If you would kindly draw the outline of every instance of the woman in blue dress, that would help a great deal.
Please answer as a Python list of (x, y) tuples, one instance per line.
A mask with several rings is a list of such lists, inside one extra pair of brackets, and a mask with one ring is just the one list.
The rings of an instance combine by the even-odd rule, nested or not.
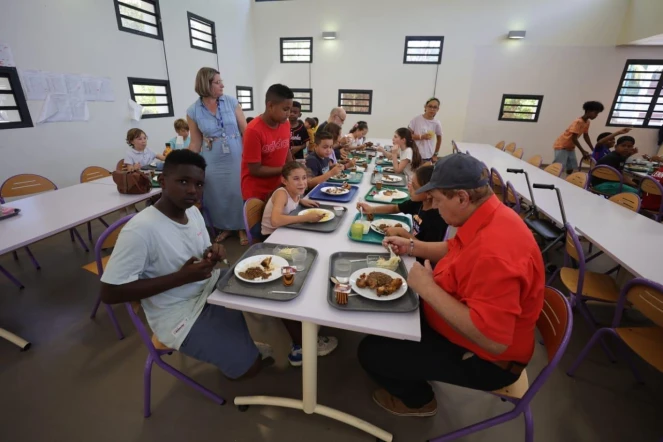
[(224, 86), (218, 71), (212, 68), (201, 68), (196, 75), (195, 90), (200, 98), (187, 109), (187, 117), (191, 138), (189, 149), (202, 155), (207, 163), (205, 189), (203, 195), (203, 206), (209, 212), (211, 221), (215, 228), (222, 230), (216, 241), (224, 241), (234, 230), (239, 233), (241, 244), (245, 246), (248, 242), (243, 227), (243, 204), (240, 185), (240, 175), (242, 151), (242, 136), (246, 127), (246, 121), (241, 106), (235, 97), (223, 95)]

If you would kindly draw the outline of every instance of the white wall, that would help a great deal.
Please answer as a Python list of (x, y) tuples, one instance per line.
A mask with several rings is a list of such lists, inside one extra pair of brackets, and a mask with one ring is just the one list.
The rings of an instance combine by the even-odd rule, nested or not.
[[(368, 120), (371, 137), (390, 137), (396, 128), (406, 125), (412, 117), (423, 111), (423, 104), (433, 93), (436, 66), (402, 64), (405, 35), (441, 35), (445, 37), (443, 57), (439, 72), (436, 95), (443, 101), (439, 116), (445, 132), (444, 146), (448, 148), (451, 139), (465, 139), (466, 118), (478, 109), (467, 105), (475, 81), (491, 86), (493, 69), (501, 70), (506, 67), (481, 65), (479, 78), (473, 82), (476, 65), (475, 48), (486, 46), (512, 48), (504, 38), (510, 29), (527, 29), (527, 39), (520, 44), (527, 47), (594, 47), (615, 46), (627, 5), (627, 0), (410, 0), (406, 2), (375, 0), (337, 0), (330, 2), (299, 0), (298, 1), (256, 3), (253, 9), (257, 75), (262, 91), (272, 83), (281, 82), (293, 87), (307, 87), (309, 80), (309, 65), (281, 64), (279, 58), (279, 38), (313, 36), (314, 40), (314, 59), (311, 68), (314, 99), (314, 115), (323, 120), (337, 103), (338, 88), (374, 89), (373, 115), (349, 115), (347, 126), (358, 120)], [(340, 39), (333, 41), (322, 41), (322, 31), (337, 31)], [(535, 66), (534, 77), (548, 68), (545, 63)], [(578, 78), (579, 86), (593, 82), (593, 78)], [(496, 120), (498, 109), (490, 110), (492, 119)], [(569, 66), (565, 74), (573, 77), (573, 67)], [(606, 74), (614, 77), (622, 69)], [(570, 104), (571, 112), (578, 107)]]
[[(127, 149), (124, 139), (127, 129), (140, 126), (149, 136), (148, 146), (159, 152), (166, 141), (174, 136), (173, 120), (185, 116), (186, 108), (195, 101), (194, 82), (196, 71), (203, 66), (216, 67), (216, 55), (190, 48), (186, 12), (190, 12), (215, 21), (221, 71), (228, 94), (235, 95), (235, 84), (252, 85), (254, 81), (253, 49), (249, 0), (164, 0), (160, 2), (175, 113), (175, 118), (168, 117), (131, 122), (127, 115), (127, 101), (130, 97), (127, 77), (166, 79), (162, 41), (119, 31), (112, 0), (4, 0), (0, 17), (0, 41), (11, 45), (18, 69), (39, 69), (57, 72), (86, 73), (99, 76), (111, 76), (117, 101), (109, 103), (90, 102), (90, 122), (54, 123), (38, 125), (32, 128), (0, 130), (0, 182), (15, 173), (37, 173), (52, 179), (60, 187), (76, 183), (83, 168), (92, 164), (112, 169)], [(42, 101), (29, 101), (29, 106), (33, 122), (38, 119)]]
[(663, 1), (659, 0), (629, 0), (629, 6), (625, 15), (622, 31), (619, 38), (619, 44), (629, 44), (636, 41), (663, 34)]
[[(583, 114), (582, 106), (585, 101), (594, 100), (601, 101), (607, 109), (590, 125), (590, 135), (594, 143), (601, 132), (615, 132), (619, 127), (605, 127), (609, 112), (626, 60), (630, 58), (651, 59), (663, 59), (663, 47), (538, 47), (514, 45), (497, 46), (478, 48), (476, 53), (463, 140), (495, 144), (499, 140), (513, 141), (525, 149), (525, 158), (540, 153), (548, 164), (553, 158), (552, 143), (568, 126), (576, 118)], [(540, 95), (544, 96), (538, 123), (503, 121), (497, 121), (503, 93)], [(655, 153), (657, 129), (634, 129), (630, 134), (635, 138), (641, 153)]]

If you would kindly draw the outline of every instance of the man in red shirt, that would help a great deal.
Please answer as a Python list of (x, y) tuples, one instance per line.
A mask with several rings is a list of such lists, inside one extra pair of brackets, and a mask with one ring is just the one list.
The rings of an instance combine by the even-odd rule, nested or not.
[[(425, 266), (415, 262), (409, 273), (408, 284), (419, 295), (422, 302), (421, 342), (416, 342), (369, 336), (360, 343), (358, 354), (361, 365), (381, 387), (373, 396), (375, 402), (391, 414), (406, 416), (433, 416), (437, 410), (437, 403), (428, 381), (438, 381), (491, 392), (516, 382), (533, 354), (536, 322), (543, 306), (545, 279), (543, 259), (532, 234), (518, 215), (500, 202), (489, 187), (489, 173), (480, 161), (468, 155), (458, 153), (439, 159), (429, 183), (419, 189), (416, 193), (428, 192), (443, 219), (451, 226), (457, 227), (456, 237), (444, 242), (433, 243), (394, 237), (385, 238), (384, 245), (393, 247), (396, 252), (426, 259)], [(431, 268), (430, 261), (437, 261), (436, 269)]]
[(290, 152), (290, 124), (288, 120), (293, 101), (294, 95), (290, 88), (281, 84), (273, 84), (266, 92), (266, 108), (264, 113), (257, 117), (247, 126), (243, 138), (243, 149), (241, 167), (241, 186), (243, 201), (253, 198), (264, 200), (281, 184), (280, 177), (282, 168), (287, 161), (293, 161)]

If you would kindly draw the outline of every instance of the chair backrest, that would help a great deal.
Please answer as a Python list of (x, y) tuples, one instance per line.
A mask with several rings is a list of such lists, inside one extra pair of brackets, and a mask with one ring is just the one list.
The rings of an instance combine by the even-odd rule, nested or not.
[(613, 167), (605, 165), (598, 165), (591, 169), (590, 173), (591, 177), (595, 178), (599, 178), (606, 181), (617, 182), (623, 183), (623, 177), (621, 173)]
[(114, 247), (116, 243), (121, 230), (126, 224), (135, 214), (130, 214), (118, 220), (105, 229), (97, 241), (95, 247), (95, 257), (99, 278), (103, 275), (103, 268), (101, 252), (105, 249)]
[[(643, 194), (647, 194), (663, 196), (663, 185), (657, 180), (651, 177), (644, 177), (640, 183), (640, 192)], [(661, 202), (657, 212), (663, 213), (663, 198), (661, 198)]]
[(495, 168), (490, 168), (491, 178), (491, 186), (493, 191), (500, 200), (503, 201), (505, 200), (506, 187), (504, 181), (499, 173)]
[(571, 337), (573, 325), (573, 317), (569, 301), (556, 289), (548, 286), (545, 287), (543, 308), (537, 322), (537, 328), (542, 336), (548, 359), (548, 363), (541, 371), (516, 406), (519, 412), (524, 410), (549, 377), (555, 370), (565, 352)]
[(114, 170), (122, 170), (122, 169), (124, 166), (124, 159), (120, 159), (116, 165), (116, 169)]
[(0, 197), (7, 198), (25, 196), (48, 191), (57, 190), (57, 186), (50, 180), (42, 176), (34, 174), (20, 174), (8, 178), (0, 187)]
[(503, 151), (504, 149), (505, 143), (504, 141), (500, 141), (494, 146), (498, 149)]
[(612, 328), (619, 327), (623, 311), (627, 300), (641, 313), (657, 325), (663, 328), (663, 285), (644, 278), (634, 278), (627, 283), (621, 290), (612, 324)]
[(250, 244), (254, 243), (254, 239), (251, 234), (251, 228), (256, 224), (261, 222), (266, 203), (260, 199), (254, 198), (250, 198), (245, 202), (244, 207), (244, 225), (248, 240)]
[(544, 168), (544, 171), (549, 173), (555, 176), (560, 177), (562, 172), (563, 166), (561, 163), (553, 163)]
[(566, 181), (574, 185), (587, 190), (589, 179), (588, 173), (584, 172), (576, 172), (566, 177)]
[(520, 199), (519, 195), (510, 181), (507, 181), (506, 186), (506, 197), (505, 204), (513, 209), (518, 214), (521, 212)]
[(593, 157), (589, 156), (590, 157), (582, 157), (579, 164), (578, 171), (582, 171), (581, 170), (584, 165), (587, 165), (590, 170), (591, 171), (596, 165), (596, 161)]
[(585, 265), (585, 255), (579, 239), (573, 227), (568, 222), (565, 226), (566, 230), (564, 263), (564, 267), (571, 267), (577, 264), (578, 272), (578, 281), (575, 293), (580, 294), (582, 293), (582, 289), (584, 285)]
[(104, 168), (97, 166), (89, 166), (82, 171), (80, 178), (80, 182), (83, 183), (95, 180), (106, 177), (111, 175), (111, 172)]
[(524, 154), (524, 150), (523, 148), (519, 148), (515, 150), (512, 155), (517, 158), (521, 160)]
[(541, 166), (542, 162), (542, 156), (540, 155), (535, 155), (526, 161), (530, 164), (538, 168)]
[(511, 153), (513, 154), (516, 149), (516, 143), (514, 142), (507, 144), (504, 149), (505, 152)]
[(618, 204), (626, 208), (635, 212), (639, 212), (641, 205), (641, 199), (637, 194), (629, 192), (623, 192), (614, 195), (609, 198), (609, 200)]

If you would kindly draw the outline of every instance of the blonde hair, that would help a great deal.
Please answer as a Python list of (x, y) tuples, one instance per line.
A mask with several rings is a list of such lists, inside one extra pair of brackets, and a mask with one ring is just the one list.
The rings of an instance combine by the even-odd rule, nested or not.
[(220, 74), (215, 68), (204, 67), (200, 68), (196, 76), (195, 85), (195, 91), (201, 98), (208, 97), (212, 96), (211, 89), (211, 84), (214, 78), (214, 76)]
[(142, 130), (138, 128), (132, 128), (127, 132), (126, 137), (126, 142), (129, 146), (133, 147), (132, 141), (141, 136), (141, 135), (145, 135), (147, 137), (146, 133)]
[(175, 120), (174, 125), (175, 131), (185, 130), (189, 131), (189, 126), (186, 120), (180, 118)]

